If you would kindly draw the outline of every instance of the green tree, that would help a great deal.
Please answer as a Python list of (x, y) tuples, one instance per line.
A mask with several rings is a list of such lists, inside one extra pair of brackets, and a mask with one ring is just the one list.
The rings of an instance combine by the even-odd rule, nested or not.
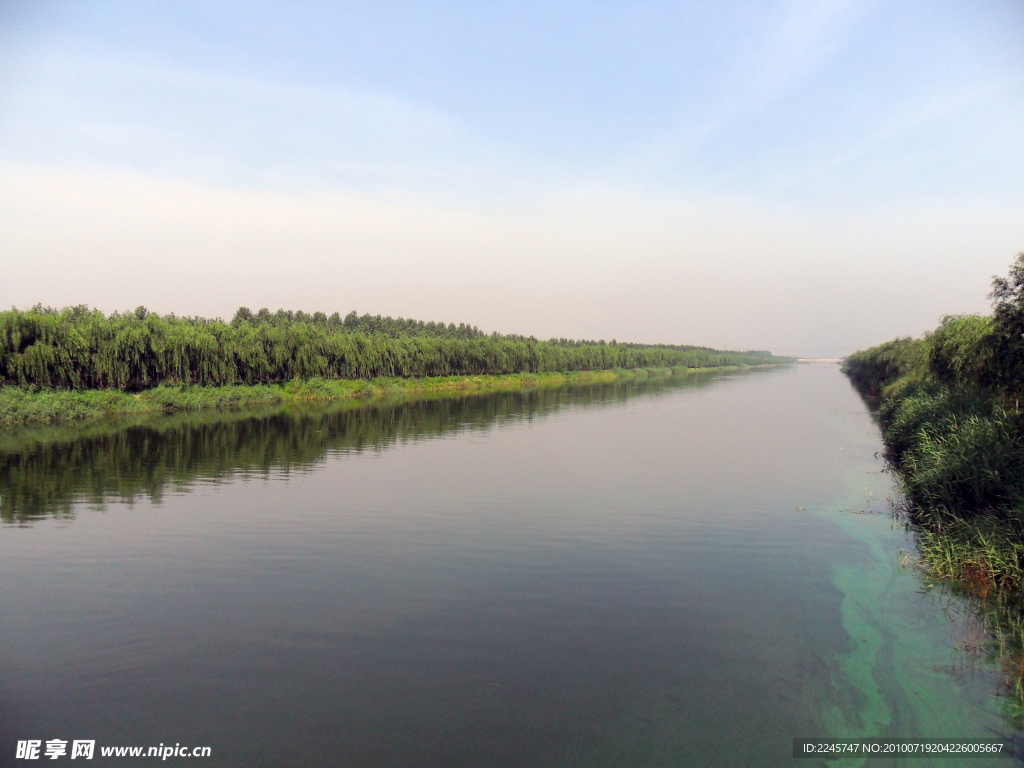
[(993, 301), (993, 374), (999, 384), (1016, 397), (1024, 386), (1024, 252), (1020, 252), (1011, 266), (1007, 277), (994, 277), (990, 297)]

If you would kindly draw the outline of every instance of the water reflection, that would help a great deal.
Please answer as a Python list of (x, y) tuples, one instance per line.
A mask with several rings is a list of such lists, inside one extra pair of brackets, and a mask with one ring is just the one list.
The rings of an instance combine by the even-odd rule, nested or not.
[(74, 504), (84, 502), (99, 506), (111, 500), (132, 502), (143, 497), (159, 503), (165, 492), (185, 490), (196, 482), (217, 481), (240, 475), (265, 475), (309, 470), (333, 453), (380, 450), (397, 443), (434, 438), (469, 430), (490, 430), (508, 421), (538, 418), (564, 408), (596, 406), (651, 395), (683, 387), (705, 387), (715, 379), (715, 373), (696, 373), (672, 376), (640, 377), (611, 383), (530, 389), (475, 396), (444, 395), (366, 400), (232, 412), (203, 412), (113, 420), (95, 424), (12, 430), (0, 434), (0, 520), (21, 523), (50, 516), (72, 518)]

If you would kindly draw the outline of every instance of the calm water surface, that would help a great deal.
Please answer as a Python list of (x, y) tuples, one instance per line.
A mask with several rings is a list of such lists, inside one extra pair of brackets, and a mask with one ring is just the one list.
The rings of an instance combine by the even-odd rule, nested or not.
[(47, 429), (0, 435), (0, 764), (12, 763), (17, 739), (95, 739), (98, 745), (210, 745), (209, 766), (759, 766), (820, 764), (791, 758), (793, 737), (837, 736), (978, 737), (1012, 735), (1001, 716), (995, 672), (957, 654), (958, 608), (897, 563), (898, 548), (913, 548), (888, 515), (889, 478), (883, 472), (877, 428), (837, 366), (819, 365), (737, 374), (641, 379), (610, 385), (398, 403), (172, 417), (82, 428), (73, 434)]

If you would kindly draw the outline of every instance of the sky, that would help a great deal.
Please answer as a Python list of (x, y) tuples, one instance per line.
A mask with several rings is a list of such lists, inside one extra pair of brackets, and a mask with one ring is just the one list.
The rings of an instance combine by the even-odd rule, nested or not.
[(0, 306), (88, 304), (108, 312), (143, 306), (161, 313), (231, 317), (238, 306), (367, 313), (470, 324), (507, 334), (693, 344), (827, 358), (934, 327), (943, 315), (989, 311), (989, 284), (1024, 248), (1024, 5), (1017, 0), (865, 0), (586, 3), (546, 2), (100, 2), (0, 0)]

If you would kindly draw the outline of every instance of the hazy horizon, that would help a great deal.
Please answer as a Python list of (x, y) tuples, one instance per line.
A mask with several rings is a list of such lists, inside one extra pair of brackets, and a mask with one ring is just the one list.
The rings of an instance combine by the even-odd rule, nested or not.
[(0, 7), (0, 306), (88, 304), (108, 312), (144, 305), (155, 312), (230, 318), (237, 307), (369, 313), (476, 325), (487, 332), (756, 349), (802, 356), (837, 356), (898, 336), (922, 334), (947, 314), (987, 311), (989, 284), (1024, 247), (1024, 49), (1024, 7), (1008, 0), (965, 4), (915, 1), (897, 7), (873, 1), (604, 4), (305, 4), (13, 2)]

